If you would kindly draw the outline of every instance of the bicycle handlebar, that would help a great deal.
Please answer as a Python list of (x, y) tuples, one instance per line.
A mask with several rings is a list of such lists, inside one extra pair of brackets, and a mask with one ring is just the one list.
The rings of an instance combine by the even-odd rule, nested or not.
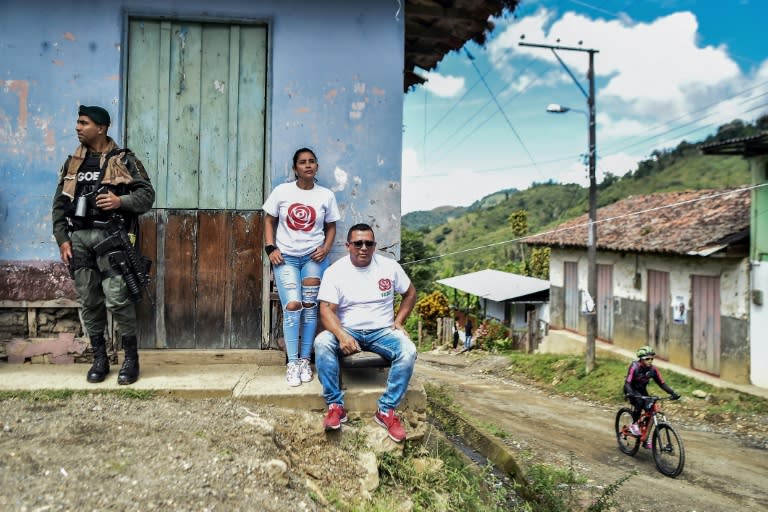
[(641, 396), (641, 398), (645, 400), (660, 401), (671, 400), (673, 401), (679, 399), (680, 397), (675, 398), (672, 396), (663, 397), (655, 396)]

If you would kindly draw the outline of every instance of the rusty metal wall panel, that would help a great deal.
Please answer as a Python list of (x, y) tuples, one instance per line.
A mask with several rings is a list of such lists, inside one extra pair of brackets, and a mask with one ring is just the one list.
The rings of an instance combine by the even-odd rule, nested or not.
[(597, 296), (595, 299), (598, 324), (597, 337), (607, 341), (613, 341), (613, 265), (603, 265), (597, 264)]
[(579, 326), (579, 318), (580, 304), (578, 284), (578, 262), (564, 262), (564, 279), (565, 301), (565, 328), (576, 331)]
[(720, 339), (721, 333), (720, 302), (720, 278), (716, 276), (706, 276), (692, 275), (692, 330), (693, 368), (716, 375), (720, 374)]
[(669, 358), (669, 334), (671, 299), (670, 290), (670, 277), (668, 272), (648, 270), (647, 282), (648, 286), (647, 302), (648, 306), (647, 333), (647, 344), (653, 347), (658, 355), (665, 360)]

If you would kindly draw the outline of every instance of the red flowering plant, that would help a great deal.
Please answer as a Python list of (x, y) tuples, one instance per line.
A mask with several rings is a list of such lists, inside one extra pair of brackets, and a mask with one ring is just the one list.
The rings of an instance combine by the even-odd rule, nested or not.
[(492, 346), (496, 341), (506, 339), (510, 337), (509, 329), (497, 321), (485, 319), (476, 330), (473, 337), (473, 343), (475, 343), (477, 348), (482, 348), (485, 346)]

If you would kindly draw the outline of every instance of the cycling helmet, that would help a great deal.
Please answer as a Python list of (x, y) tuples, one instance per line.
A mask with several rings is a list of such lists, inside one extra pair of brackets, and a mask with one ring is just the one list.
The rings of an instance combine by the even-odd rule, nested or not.
[(652, 357), (656, 355), (653, 349), (649, 346), (643, 346), (637, 350), (636, 354), (638, 358)]

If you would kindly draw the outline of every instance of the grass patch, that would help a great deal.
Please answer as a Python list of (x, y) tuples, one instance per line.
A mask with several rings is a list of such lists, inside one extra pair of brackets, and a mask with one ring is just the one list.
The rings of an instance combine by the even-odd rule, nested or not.
[(531, 466), (528, 470), (528, 477), (533, 488), (540, 497), (540, 502), (533, 505), (532, 510), (538, 512), (544, 512), (566, 510), (575, 510), (577, 498), (575, 491), (575, 487), (587, 482), (586, 478), (575, 471), (573, 461), (573, 454), (571, 454), (569, 466), (565, 468), (544, 464), (538, 464)]
[[(382, 455), (379, 462), (381, 484), (374, 494), (374, 503), (367, 503), (360, 511), (387, 511), (400, 508), (404, 501), (411, 501), (412, 510), (468, 510), (490, 512), (514, 510), (511, 506), (509, 489), (499, 482), (489, 467), (481, 468), (470, 468), (464, 459), (449, 443), (439, 436), (429, 436), (429, 442), (416, 447), (414, 451), (406, 450), (405, 456), (397, 456), (390, 454)], [(428, 461), (431, 469), (416, 469), (424, 466), (414, 462), (420, 459)]]
[(84, 391), (66, 390), (47, 390), (36, 390), (30, 391), (26, 390), (12, 391), (0, 391), (0, 400), (22, 399), (25, 400), (45, 402), (50, 401), (63, 400), (67, 400), (75, 396), (80, 396), (88, 394)]
[(501, 439), (506, 439), (511, 437), (506, 431), (494, 424), (490, 423), (484, 423), (480, 426), (489, 433)]
[(15, 399), (19, 399), (42, 402), (61, 400), (68, 400), (74, 397), (87, 396), (97, 394), (112, 394), (123, 398), (143, 400), (148, 400), (154, 398), (158, 393), (153, 390), (139, 390), (128, 388), (124, 389), (98, 391), (76, 390), (67, 389), (57, 390), (46, 389), (40, 390), (24, 390), (0, 391), (0, 401)]
[[(629, 361), (625, 359), (601, 357), (596, 361), (595, 369), (587, 375), (583, 356), (570, 356), (551, 354), (528, 354), (512, 351), (504, 354), (510, 361), (511, 365), (509, 371), (513, 376), (522, 376), (538, 385), (551, 388), (560, 393), (574, 395), (587, 399), (617, 405), (624, 403), (623, 382), (626, 377)], [(768, 400), (727, 388), (719, 388), (682, 374), (665, 369), (661, 371), (666, 382), (681, 395), (695, 401), (697, 408), (702, 409), (709, 418), (724, 414), (744, 415), (757, 414), (768, 414)], [(709, 397), (706, 401), (692, 398), (695, 390), (706, 392)], [(651, 393), (666, 396), (665, 392), (653, 383), (648, 388)]]

